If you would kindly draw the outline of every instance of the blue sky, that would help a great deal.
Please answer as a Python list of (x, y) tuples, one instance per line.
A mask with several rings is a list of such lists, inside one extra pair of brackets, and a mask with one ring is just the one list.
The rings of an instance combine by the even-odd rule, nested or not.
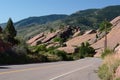
[(70, 14), (75, 12), (81, 10), (92, 8), (102, 8), (106, 6), (113, 5), (120, 5), (120, 0), (0, 0), (0, 23), (6, 22), (10, 16), (12, 18), (14, 22), (18, 21), (25, 18), (32, 16), (40, 16), (52, 14)]

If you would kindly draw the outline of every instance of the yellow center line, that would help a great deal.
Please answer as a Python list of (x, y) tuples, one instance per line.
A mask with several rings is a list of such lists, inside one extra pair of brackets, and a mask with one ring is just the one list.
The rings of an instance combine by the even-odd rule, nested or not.
[(0, 72), (0, 75), (8, 74), (21, 72), (29, 71), (41, 69), (48, 68), (56, 67), (59, 66), (60, 68), (60, 66), (72, 64), (73, 66), (74, 63), (78, 63), (77, 62), (71, 63), (72, 62), (69, 63), (65, 64), (67, 63), (63, 64), (58, 64), (46, 66), (38, 67), (28, 68), (24, 69), (14, 70), (2, 72)]
[(29, 68), (25, 69), (15, 70), (10, 71), (0, 72), (0, 75), (13, 73), (23, 72), (28, 71), (36, 70), (44, 68), (56, 67), (59, 66), (65, 65), (67, 64), (62, 64), (60, 65), (55, 65), (49, 66), (37, 67)]

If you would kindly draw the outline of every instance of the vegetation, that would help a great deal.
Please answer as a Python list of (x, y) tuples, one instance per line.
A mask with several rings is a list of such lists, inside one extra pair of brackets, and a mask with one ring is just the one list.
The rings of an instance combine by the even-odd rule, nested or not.
[(104, 50), (106, 51), (103, 51), (101, 56), (103, 59), (108, 55), (113, 54), (113, 50), (107, 49)]
[[(9, 19), (7, 23), (5, 28), (3, 30), (0, 26), (0, 38), (4, 43), (9, 44), (10, 48), (10, 49), (3, 52), (0, 52), (0, 64), (10, 64), (23, 63), (42, 62), (56, 61), (63, 60), (73, 60), (79, 57), (80, 58), (89, 57), (87, 56), (92, 56), (95, 54), (95, 50), (92, 48), (88, 42), (84, 43), (83, 42), (79, 48), (78, 46), (77, 53), (73, 55), (69, 55), (62, 51), (57, 50), (56, 47), (54, 47), (46, 48), (46, 45), (41, 45), (30, 47), (27, 44), (26, 45), (24, 40), (19, 40), (21, 39), (16, 38), (17, 33), (18, 30), (18, 35), (23, 36), (23, 38), (28, 39), (33, 36), (43, 31), (50, 30), (52, 33), (53, 29), (60, 28), (62, 29), (67, 25), (77, 26), (81, 28), (82, 32), (84, 32), (84, 30), (91, 29), (98, 29), (99, 25), (100, 22), (101, 24), (100, 31), (104, 31), (104, 25), (108, 26), (107, 29), (108, 32), (112, 26), (107, 22), (103, 22), (101, 23), (105, 18), (109, 21), (118, 16), (120, 12), (120, 6), (111, 6), (101, 9), (90, 9), (77, 12), (68, 16), (66, 15), (53, 15), (38, 17), (32, 17), (25, 19), (13, 24), (12, 19)], [(109, 64), (109, 65), (105, 63), (100, 69), (101, 69), (100, 75), (101, 77), (103, 76), (101, 73), (105, 73), (104, 70), (102, 71), (103, 68), (108, 72), (112, 69), (113, 72), (119, 64), (118, 60), (117, 62), (115, 61), (116, 66), (114, 66), (111, 64)], [(58, 37), (54, 38), (55, 43), (56, 42), (58, 42), (61, 44), (65, 41), (67, 40), (68, 36), (63, 37)], [(108, 56), (108, 54), (112, 51), (106, 50), (102, 55), (103, 58), (107, 58), (104, 56)], [(112, 73), (108, 74), (109, 77), (113, 77)], [(109, 69), (109, 67), (107, 66), (111, 66), (113, 68)], [(96, 37), (98, 37), (97, 34)], [(68, 32), (70, 32), (69, 30)], [(61, 35), (63, 36), (65, 35)], [(65, 40), (63, 40), (64, 38)], [(110, 13), (112, 14), (109, 14)], [(56, 27), (57, 26), (59, 27)], [(16, 30), (17, 28), (17, 31)], [(72, 34), (72, 31), (71, 32)]]
[(87, 41), (86, 43), (82, 43), (81, 45), (78, 49), (78, 51), (80, 58), (89, 57), (93, 57), (95, 53), (95, 52), (94, 48), (90, 47), (90, 45)]
[[(109, 21), (110, 21), (116, 17), (119, 16), (120, 10), (120, 5), (116, 5), (118, 6), (111, 6), (100, 9), (90, 9), (79, 11), (68, 16), (66, 15), (53, 15), (38, 17), (31, 17), (20, 21), (16, 23), (15, 24), (16, 28), (18, 32), (18, 35), (23, 36), (23, 38), (28, 39), (32, 36), (33, 36), (39, 33), (50, 29), (51, 28), (56, 29), (54, 28), (58, 28), (62, 25), (71, 25), (80, 27), (82, 31), (84, 31), (90, 29), (97, 29), (99, 28), (99, 24), (105, 19)], [(30, 34), (27, 34), (28, 33)]]
[(111, 29), (112, 24), (107, 21), (104, 21), (100, 24), (99, 31), (102, 32), (106, 30), (106, 33), (110, 31)]
[[(56, 50), (56, 47), (54, 47), (46, 48), (46, 45), (37, 45), (39, 46), (31, 47), (31, 49), (32, 49), (34, 53), (44, 55), (46, 56), (48, 61), (52, 61), (51, 60), (53, 61), (64, 60), (66, 61), (67, 60), (73, 60), (72, 56), (67, 55), (67, 53), (63, 51)], [(52, 56), (53, 58), (54, 59), (51, 58)]]
[(56, 37), (52, 40), (55, 42), (60, 42), (58, 43), (62, 46), (64, 42), (63, 38), (57, 37)]
[(8, 38), (9, 35), (9, 37), (14, 38), (15, 37), (17, 33), (14, 26), (12, 21), (10, 17), (10, 19), (8, 21), (6, 26), (4, 30), (5, 36), (6, 34)]
[(120, 80), (118, 79), (120, 78), (116, 79), (115, 74), (115, 72), (118, 67), (119, 65), (120, 67), (120, 60), (119, 56), (118, 58), (119, 54), (110, 54), (108, 55), (104, 58), (104, 60), (103, 65), (99, 67), (98, 73), (99, 77), (103, 80)]

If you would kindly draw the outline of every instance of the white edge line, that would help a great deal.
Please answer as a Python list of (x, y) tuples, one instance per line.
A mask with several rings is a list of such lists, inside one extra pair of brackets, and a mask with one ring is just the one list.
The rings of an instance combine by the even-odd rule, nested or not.
[(76, 69), (72, 71), (66, 73), (58, 76), (51, 79), (48, 80), (55, 80), (59, 78), (67, 75), (75, 72), (86, 68), (92, 66), (94, 64), (90, 64), (92, 65), (85, 66), (81, 68)]

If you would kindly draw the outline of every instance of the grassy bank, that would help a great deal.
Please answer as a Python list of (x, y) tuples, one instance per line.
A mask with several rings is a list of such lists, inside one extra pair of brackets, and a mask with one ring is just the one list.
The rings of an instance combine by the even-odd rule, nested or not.
[(115, 53), (111, 53), (105, 56), (104, 57), (103, 64), (99, 67), (98, 74), (101, 79), (102, 80), (120, 80), (120, 78), (115, 76), (116, 70), (118, 67), (119, 65), (120, 67), (120, 54)]

